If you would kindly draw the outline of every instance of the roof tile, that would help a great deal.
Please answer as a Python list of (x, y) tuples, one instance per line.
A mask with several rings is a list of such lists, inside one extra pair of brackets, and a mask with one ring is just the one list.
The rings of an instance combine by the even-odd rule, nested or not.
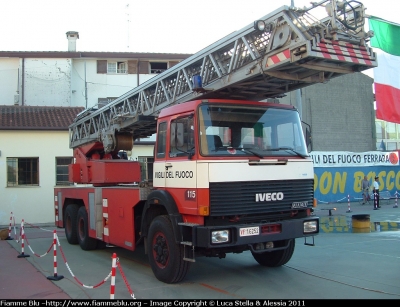
[(29, 129), (36, 130), (68, 130), (69, 125), (73, 122), (77, 114), (85, 109), (82, 107), (66, 107), (44, 106), (22, 106), (0, 105), (0, 130), (25, 130)]

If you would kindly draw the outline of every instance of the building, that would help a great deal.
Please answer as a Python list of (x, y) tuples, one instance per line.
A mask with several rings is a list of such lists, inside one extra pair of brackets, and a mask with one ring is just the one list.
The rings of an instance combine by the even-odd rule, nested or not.
[(0, 104), (7, 105), (51, 106), (76, 107), (81, 106), (88, 108), (107, 103), (148, 80), (190, 56), (190, 54), (133, 53), (129, 52), (78, 52), (69, 45), (70, 50), (66, 52), (34, 52), (0, 51), (0, 93), (2, 93), (2, 100)]
[(376, 147), (379, 150), (384, 150), (391, 151), (400, 150), (400, 125), (396, 123), (387, 122), (382, 120), (375, 120), (376, 140), (377, 138)]
[(68, 145), (69, 139), (68, 127), (78, 113), (82, 111), (84, 107), (12, 106), (0, 106), (0, 203), (0, 225), (5, 225), (10, 222), (11, 211), (15, 217), (16, 223), (20, 224), (22, 219), (29, 223), (35, 224), (42, 223), (49, 223), (54, 221), (54, 201), (52, 192), (55, 186), (64, 185), (70, 185), (68, 178), (68, 165), (73, 161), (72, 152)]
[[(80, 33), (71, 31), (66, 33), (68, 41), (68, 51), (38, 52), (0, 51), (0, 196), (0, 225), (8, 225), (12, 211), (18, 224), (22, 219), (31, 224), (48, 224), (54, 222), (54, 187), (60, 185), (68, 185), (68, 165), (72, 160), (72, 150), (69, 146), (69, 133), (68, 128), (78, 113), (87, 108), (100, 107), (190, 56), (190, 54), (179, 54), (112, 52), (76, 52), (76, 42)], [(145, 162), (152, 159), (154, 140), (137, 140), (133, 151), (129, 153), (129, 159)], [(143, 176), (146, 177), (146, 169), (143, 169)]]
[(280, 99), (282, 103), (291, 104), (296, 106), (300, 111), (302, 120), (305, 124), (305, 128), (311, 129), (311, 146), (309, 146), (309, 151), (350, 151), (355, 152), (374, 151), (378, 149), (376, 145), (381, 141), (376, 139), (375, 126), (375, 119), (373, 85), (373, 79), (363, 73), (354, 73), (330, 80), (326, 83), (315, 84), (301, 89), (301, 105), (297, 107), (296, 100), (296, 92), (289, 92), (286, 97)]

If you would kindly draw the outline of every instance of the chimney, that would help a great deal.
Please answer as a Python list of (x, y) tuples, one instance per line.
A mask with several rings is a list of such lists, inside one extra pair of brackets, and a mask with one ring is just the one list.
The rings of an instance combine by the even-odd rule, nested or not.
[(76, 40), (79, 39), (79, 33), (75, 31), (69, 31), (65, 34), (67, 35), (68, 43), (68, 51), (71, 52), (76, 52)]

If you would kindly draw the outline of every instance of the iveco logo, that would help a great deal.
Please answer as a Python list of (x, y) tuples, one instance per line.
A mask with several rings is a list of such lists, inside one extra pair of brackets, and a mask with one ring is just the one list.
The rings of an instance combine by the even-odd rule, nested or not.
[(271, 193), (258, 193), (255, 195), (256, 201), (257, 202), (270, 201), (283, 200), (284, 196), (285, 195), (281, 192), (275, 192)]

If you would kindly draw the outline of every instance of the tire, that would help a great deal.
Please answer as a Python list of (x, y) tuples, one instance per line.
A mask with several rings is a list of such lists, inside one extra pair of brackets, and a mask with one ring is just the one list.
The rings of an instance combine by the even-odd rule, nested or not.
[(184, 247), (182, 245), (176, 244), (173, 230), (171, 222), (167, 216), (164, 215), (158, 216), (151, 222), (147, 239), (149, 261), (153, 272), (156, 278), (161, 281), (170, 284), (179, 282), (184, 279), (190, 266), (189, 262), (183, 260)]
[(91, 250), (96, 249), (97, 244), (97, 240), (89, 237), (89, 230), (88, 217), (87, 212), (85, 206), (83, 206), (79, 208), (77, 218), (77, 232), (78, 242), (82, 250)]
[(274, 251), (273, 252), (255, 253), (251, 252), (254, 258), (260, 265), (270, 267), (278, 267), (283, 265), (287, 263), (291, 258), (294, 252), (295, 245), (295, 241), (296, 240), (293, 239), (289, 240), (289, 245), (287, 249)]
[(64, 221), (65, 234), (68, 242), (70, 244), (78, 244), (77, 223), (77, 218), (79, 206), (75, 204), (70, 204), (72, 205), (68, 205), (65, 212)]

